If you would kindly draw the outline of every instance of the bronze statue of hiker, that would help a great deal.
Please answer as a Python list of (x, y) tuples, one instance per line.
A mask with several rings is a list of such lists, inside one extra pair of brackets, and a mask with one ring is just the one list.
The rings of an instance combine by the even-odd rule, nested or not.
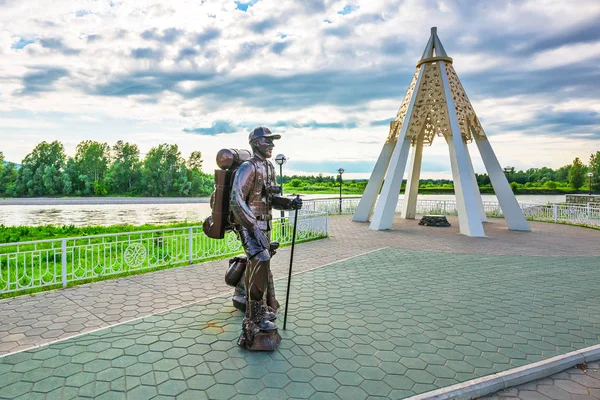
[(282, 187), (276, 185), (274, 167), (268, 159), (272, 156), (274, 141), (282, 137), (277, 134), (273, 134), (267, 127), (257, 127), (250, 133), (249, 140), (252, 150), (252, 155), (246, 150), (223, 149), (217, 156), (217, 165), (222, 169), (215, 171), (216, 188), (211, 199), (212, 215), (204, 223), (203, 228), (208, 237), (223, 238), (226, 230), (234, 230), (242, 243), (246, 255), (232, 258), (225, 279), (228, 284), (236, 287), (233, 299), (233, 303), (236, 308), (245, 311), (241, 334), (238, 340), (238, 344), (251, 350), (274, 351), (281, 342), (281, 338), (273, 321), (277, 318), (278, 302), (275, 296), (272, 274), (270, 268), (270, 260), (280, 244), (270, 241), (272, 222), (272, 209), (287, 210), (296, 210), (302, 208), (302, 200), (298, 197), (292, 199), (280, 196)]

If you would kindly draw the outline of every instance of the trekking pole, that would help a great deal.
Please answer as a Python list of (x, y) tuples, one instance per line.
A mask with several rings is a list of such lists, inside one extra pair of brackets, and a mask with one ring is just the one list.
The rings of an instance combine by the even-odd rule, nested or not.
[[(288, 279), (287, 286), (285, 307), (284, 318), (283, 330), (286, 330), (286, 326), (288, 309), (290, 289), (292, 273), (292, 269), (294, 252), (296, 235), (297, 228), (298, 214), (298, 209), (296, 209), (294, 216), (294, 223), (293, 227), (292, 240), (290, 260)], [(301, 196), (297, 195), (297, 199)]]

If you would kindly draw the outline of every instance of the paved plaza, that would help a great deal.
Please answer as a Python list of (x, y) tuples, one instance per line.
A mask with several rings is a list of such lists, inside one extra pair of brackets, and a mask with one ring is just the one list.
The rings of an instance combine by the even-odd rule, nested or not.
[[(502, 220), (492, 220), (485, 225), (488, 238), (470, 238), (458, 234), (457, 220), (449, 217), (451, 228), (421, 227), (414, 221), (397, 219), (392, 232), (370, 232), (366, 224), (352, 223), (349, 216), (330, 217), (330, 239), (297, 245), (287, 331), (279, 330), (285, 340), (275, 353), (250, 353), (236, 346), (242, 315), (231, 306), (230, 290), (223, 282), (225, 264), (223, 260), (0, 301), (0, 351), (5, 354), (26, 350), (0, 358), (0, 398), (150, 398), (157, 396), (198, 399), (205, 398), (402, 398), (518, 367), (600, 343), (600, 231), (562, 225), (532, 223), (533, 232), (508, 232)], [(280, 250), (273, 267), (275, 278), (286, 277), (289, 249)], [(283, 304), (286, 279), (277, 280), (276, 291)], [(518, 397), (512, 391), (499, 397)]]

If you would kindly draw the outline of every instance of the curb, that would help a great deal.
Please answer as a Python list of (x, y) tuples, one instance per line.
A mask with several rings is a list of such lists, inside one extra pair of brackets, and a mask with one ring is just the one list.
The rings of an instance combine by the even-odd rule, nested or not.
[(439, 399), (466, 400), (477, 398), (494, 393), (500, 390), (519, 385), (543, 378), (568, 369), (582, 363), (586, 363), (600, 360), (600, 344), (585, 348), (520, 367), (515, 368), (505, 371), (446, 387), (417, 395), (407, 398), (407, 400), (435, 400)]

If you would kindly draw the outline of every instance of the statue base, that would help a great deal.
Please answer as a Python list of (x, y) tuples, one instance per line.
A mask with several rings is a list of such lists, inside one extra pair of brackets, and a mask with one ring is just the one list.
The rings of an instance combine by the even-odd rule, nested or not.
[[(281, 343), (282, 339), (277, 330), (267, 331), (262, 331), (255, 328), (253, 329), (247, 329), (251, 327), (244, 323), (243, 331), (238, 340), (238, 345), (252, 351), (275, 351)], [(254, 325), (252, 322), (248, 325)]]
[(254, 339), (250, 347), (246, 347), (252, 351), (275, 351), (279, 346), (282, 340), (282, 339), (277, 330), (275, 331), (262, 331), (255, 335)]

